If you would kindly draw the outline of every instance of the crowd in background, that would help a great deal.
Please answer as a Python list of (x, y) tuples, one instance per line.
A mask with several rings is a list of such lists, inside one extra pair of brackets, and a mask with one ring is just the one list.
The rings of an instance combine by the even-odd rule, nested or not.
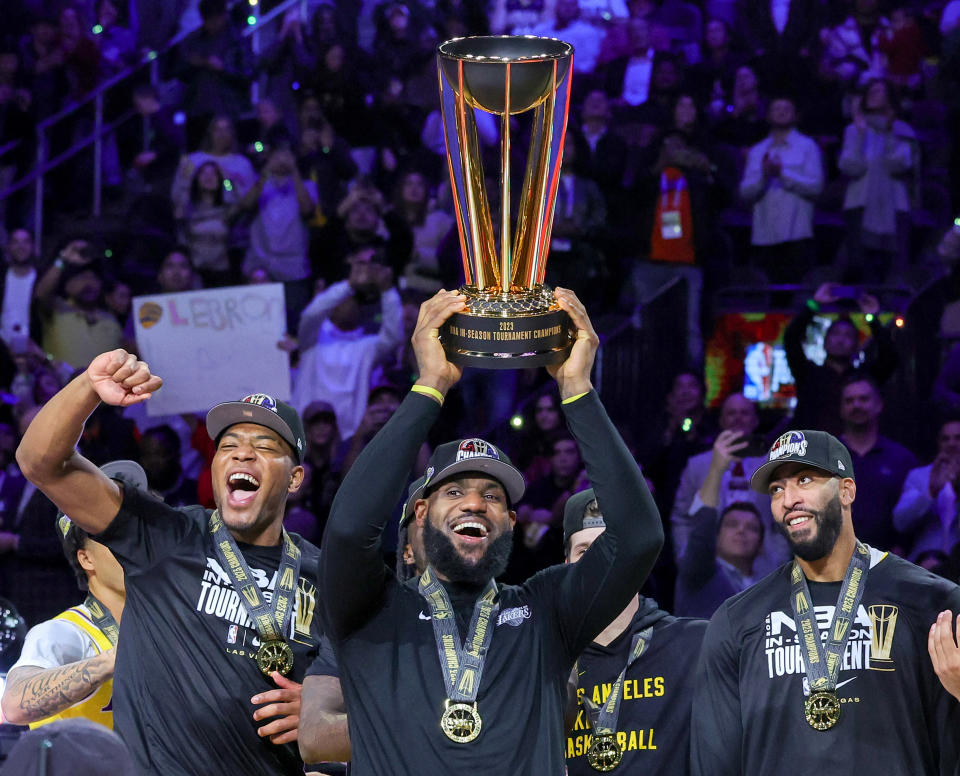
[[(127, 0), (68, 3), (6, 2), (0, 44), (0, 145), (17, 142), (16, 152), (0, 157), (0, 189), (30, 170), (37, 124), (173, 37), (196, 23), (152, 81), (143, 77), (110, 94), (108, 115), (134, 110), (103, 143), (104, 216), (89, 220), (92, 155), (82, 152), (48, 176), (44, 245), (35, 245), (32, 189), (0, 198), (5, 267), (0, 279), (0, 588), (32, 625), (74, 603), (77, 593), (54, 530), (56, 508), (18, 474), (12, 452), (35, 411), (96, 354), (115, 347), (136, 348), (130, 300), (140, 294), (269, 282), (285, 284), (292, 397), (307, 426), (309, 483), (289, 505), (288, 525), (318, 545), (338, 480), (397, 406), (416, 375), (409, 340), (419, 305), (430, 293), (459, 285), (462, 265), (448, 181), (434, 57), (439, 41), (467, 34), (530, 33), (569, 40), (576, 48), (571, 107), (547, 276), (549, 283), (574, 288), (597, 318), (629, 317), (676, 279), (686, 287), (684, 347), (672, 362), (649, 365), (673, 382), (659, 405), (634, 407), (633, 449), (655, 491), (669, 543), (648, 586), (665, 607), (700, 616), (789, 557), (764, 500), (746, 485), (768, 446), (790, 421), (733, 393), (707, 408), (703, 355), (720, 291), (734, 285), (798, 284), (817, 291), (784, 296), (795, 317), (783, 339), (799, 398), (791, 425), (837, 432), (851, 450), (861, 491), (853, 508), (858, 537), (959, 578), (957, 496), (960, 491), (960, 352), (949, 350), (960, 291), (960, 237), (949, 228), (960, 198), (960, 3), (796, 0), (439, 0), (310, 2), (289, 11), (255, 51), (241, 34), (248, 12), (220, 0), (174, 3)], [(469, 375), (444, 408), (443, 436), (489, 434), (508, 451), (528, 479), (508, 579), (515, 582), (562, 558), (561, 518), (566, 497), (587, 486), (577, 446), (564, 427), (557, 397), (537, 371)], [(141, 461), (153, 488), (173, 505), (213, 502), (208, 474), (212, 448), (198, 415), (151, 417), (140, 406), (120, 413), (103, 406), (87, 424), (79, 449), (97, 464), (124, 457)], [(915, 322), (930, 334), (917, 344), (897, 340), (879, 322), (880, 303), (864, 286), (885, 284), (913, 289)], [(827, 332), (823, 365), (808, 360), (801, 345), (806, 327), (820, 309), (860, 312), (873, 319), (869, 341), (842, 315)], [(883, 396), (893, 377), (913, 383), (927, 410), (892, 423)], [(498, 125), (481, 114), (477, 125), (487, 176), (498, 173)], [(90, 131), (90, 114), (81, 109), (49, 141), (66, 148)], [(707, 487), (722, 510), (718, 525), (698, 519)], [(914, 439), (893, 440), (880, 431), (908, 423), (924, 428)], [(522, 161), (528, 124), (518, 116), (513, 146)]]

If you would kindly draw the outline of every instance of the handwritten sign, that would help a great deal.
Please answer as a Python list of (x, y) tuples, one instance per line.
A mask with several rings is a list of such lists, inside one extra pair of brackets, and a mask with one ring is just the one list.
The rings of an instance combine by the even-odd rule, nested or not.
[(265, 393), (282, 400), (290, 399), (289, 355), (276, 346), (286, 330), (286, 314), (282, 284), (264, 284), (135, 297), (133, 301), (137, 345), (141, 356), (164, 381), (163, 388), (146, 402), (148, 414), (153, 416), (191, 412), (204, 413), (215, 404), (254, 393)]

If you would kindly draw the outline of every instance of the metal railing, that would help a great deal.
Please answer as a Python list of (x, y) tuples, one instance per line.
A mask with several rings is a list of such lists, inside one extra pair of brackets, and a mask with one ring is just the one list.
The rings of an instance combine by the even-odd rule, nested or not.
[[(145, 70), (149, 70), (149, 81), (156, 87), (160, 85), (160, 64), (165, 57), (174, 56), (178, 46), (199, 27), (178, 33), (162, 49), (146, 52), (140, 61), (101, 83), (89, 93), (39, 122), (35, 128), (34, 147), (35, 164), (31, 169), (0, 192), (0, 202), (34, 184), (33, 227), (35, 244), (40, 251), (43, 241), (45, 177), (81, 152), (93, 145), (92, 216), (99, 217), (102, 213), (103, 175), (103, 143), (110, 133), (136, 114), (132, 107), (106, 122), (103, 110), (108, 93), (117, 88), (128, 85)], [(242, 37), (249, 38), (254, 55), (260, 54), (263, 33), (267, 28), (293, 8), (299, 7), (302, 19), (306, 21), (308, 0), (285, 0), (262, 16), (257, 0), (237, 0), (229, 6), (248, 6), (247, 26), (241, 32)], [(50, 138), (61, 125), (86, 110), (93, 111), (93, 131), (85, 137), (72, 139), (68, 149), (50, 158)], [(16, 151), (22, 151), (27, 141), (17, 140), (0, 146), (0, 168)], [(251, 84), (251, 98), (255, 103), (259, 95), (259, 76)]]

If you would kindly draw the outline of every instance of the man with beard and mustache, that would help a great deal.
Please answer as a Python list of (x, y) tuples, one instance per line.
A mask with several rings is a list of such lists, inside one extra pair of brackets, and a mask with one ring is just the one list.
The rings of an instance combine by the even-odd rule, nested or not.
[[(339, 593), (324, 600), (324, 616), (336, 657), (347, 707), (354, 776), (382, 774), (503, 773), (521, 776), (564, 774), (563, 722), (568, 675), (579, 652), (625, 608), (647, 576), (663, 543), (662, 524), (641, 472), (607, 416), (589, 379), (599, 341), (582, 304), (570, 290), (557, 288), (556, 299), (577, 327), (577, 337), (567, 360), (548, 369), (558, 383), (568, 425), (579, 446), (608, 528), (578, 563), (549, 567), (518, 587), (497, 585), (493, 579), (504, 570), (510, 551), (515, 514), (512, 507), (523, 495), (523, 477), (502, 452), (482, 439), (465, 439), (438, 446), (429, 462), (421, 496), (414, 501), (414, 519), (421, 530), (428, 568), (420, 577), (403, 584), (383, 563), (380, 538), (420, 447), (439, 414), (443, 397), (461, 377), (463, 370), (448, 361), (438, 336), (439, 326), (467, 306), (463, 294), (443, 290), (423, 304), (412, 340), (420, 377), (397, 411), (361, 454), (341, 485), (326, 527), (320, 579)], [(301, 724), (307, 737), (315, 721), (309, 713), (315, 679), (306, 679)]]
[(708, 626), (698, 667), (691, 736), (692, 773), (699, 776), (776, 773), (785, 766), (829, 774), (849, 772), (943, 776), (955, 774), (960, 755), (960, 703), (943, 689), (926, 654), (928, 632), (943, 610), (960, 611), (960, 587), (902, 559), (862, 544), (855, 535), (851, 508), (858, 492), (850, 453), (838, 439), (823, 431), (793, 430), (778, 438), (751, 479), (753, 489), (769, 494), (775, 525), (785, 536), (795, 558), (719, 608)]

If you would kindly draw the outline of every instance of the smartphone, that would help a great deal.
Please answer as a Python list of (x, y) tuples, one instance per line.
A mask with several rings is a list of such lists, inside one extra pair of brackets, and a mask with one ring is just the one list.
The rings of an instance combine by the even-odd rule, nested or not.
[(742, 443), (745, 439), (748, 443), (746, 447), (736, 451), (735, 455), (739, 458), (756, 457), (765, 457), (768, 451), (769, 447), (764, 437), (759, 434), (752, 434), (745, 437), (741, 436), (737, 441)]

